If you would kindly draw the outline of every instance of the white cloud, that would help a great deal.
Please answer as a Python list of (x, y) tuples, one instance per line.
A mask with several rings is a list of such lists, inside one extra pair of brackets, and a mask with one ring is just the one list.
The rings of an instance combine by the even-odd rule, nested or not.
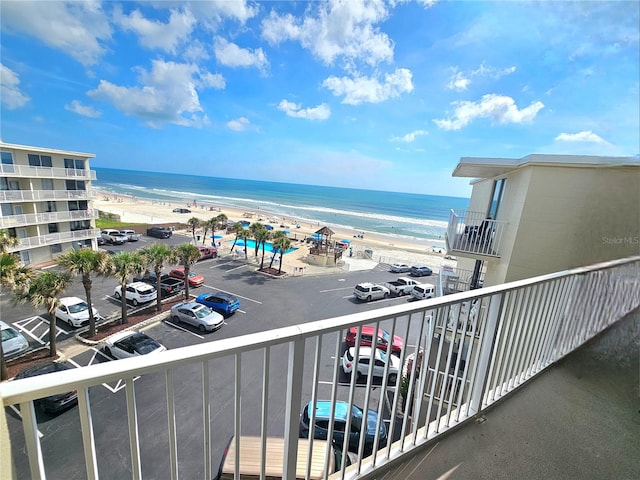
[(358, 105), (362, 103), (379, 103), (400, 96), (401, 94), (413, 91), (412, 74), (408, 69), (401, 68), (390, 74), (385, 74), (383, 83), (375, 78), (362, 76), (353, 78), (345, 77), (340, 78), (332, 76), (327, 79), (321, 84), (336, 96), (345, 96), (341, 103), (353, 105)]
[(463, 72), (456, 71), (450, 78), (447, 88), (451, 90), (462, 91), (466, 90), (471, 82), (471, 80), (465, 76)]
[(88, 92), (88, 96), (96, 100), (108, 101), (116, 108), (127, 115), (143, 119), (148, 126), (158, 128), (164, 123), (171, 123), (184, 126), (200, 127), (209, 123), (208, 117), (202, 113), (203, 109), (200, 103), (197, 89), (211, 85), (211, 78), (208, 73), (200, 71), (196, 65), (154, 60), (151, 71), (138, 68), (140, 86), (128, 87), (116, 85), (102, 79), (97, 88)]
[(24, 106), (24, 105), (31, 99), (21, 91), (19, 87), (20, 81), (19, 76), (11, 69), (0, 63), (0, 97), (2, 105), (11, 110)]
[(97, 118), (97, 117), (101, 116), (101, 112), (88, 105), (83, 105), (79, 100), (74, 100), (69, 104), (65, 105), (65, 109), (72, 112), (76, 113), (82, 116), (93, 118)]
[[(228, 18), (238, 20), (242, 25), (249, 19), (253, 17), (258, 13), (259, 9), (258, 5), (249, 5), (248, 0), (195, 0), (186, 3), (197, 18), (207, 19), (211, 19), (217, 22), (220, 22)], [(171, 2), (171, 5), (182, 5), (186, 2)]]
[(400, 137), (393, 137), (392, 136), (391, 141), (396, 142), (401, 142), (410, 143), (414, 142), (417, 137), (421, 136), (428, 135), (428, 131), (424, 130), (416, 130), (412, 132), (411, 132)]
[(286, 113), (288, 116), (296, 118), (303, 118), (309, 120), (325, 120), (329, 118), (331, 113), (329, 106), (323, 103), (315, 107), (303, 109), (300, 104), (293, 103), (283, 99), (278, 105), (278, 109)]
[(384, 61), (391, 62), (393, 58), (393, 43), (385, 33), (381, 33), (376, 25), (388, 18), (388, 12), (383, 2), (371, 2), (362, 0), (344, 1), (335, 1), (311, 4), (307, 15), (300, 20), (290, 14), (278, 15), (273, 11), (262, 22), (262, 35), (270, 44), (275, 45), (288, 40), (297, 41), (328, 66), (338, 59), (342, 59), (344, 68), (352, 70), (355, 62), (363, 62), (373, 67)]
[(234, 131), (238, 132), (247, 130), (250, 124), (250, 121), (245, 117), (238, 117), (240, 118), (236, 119), (230, 121), (226, 124), (228, 128)]
[(451, 90), (462, 91), (466, 90), (471, 83), (473, 77), (488, 77), (496, 80), (504, 76), (516, 72), (516, 67), (515, 66), (499, 69), (482, 63), (477, 69), (467, 72), (460, 71), (457, 67), (453, 67), (451, 76), (447, 85), (447, 88)]
[(115, 22), (121, 26), (124, 30), (133, 31), (139, 38), (140, 44), (145, 47), (151, 49), (159, 49), (175, 54), (177, 47), (187, 39), (191, 32), (196, 21), (190, 11), (186, 10), (180, 11), (172, 9), (167, 23), (163, 23), (159, 21), (146, 19), (139, 10), (135, 10), (128, 15), (123, 14), (119, 5), (114, 10), (114, 16)]
[(514, 123), (523, 123), (528, 122), (534, 119), (539, 111), (544, 108), (544, 104), (539, 101), (532, 102), (527, 108), (519, 109), (511, 97), (493, 94), (489, 94), (483, 96), (479, 102), (462, 101), (453, 103), (456, 107), (454, 112), (453, 119), (433, 119), (434, 123), (440, 128), (444, 130), (459, 130), (467, 125), (477, 118), (487, 118), (491, 119), (493, 123), (501, 124)]
[(250, 49), (244, 49), (233, 43), (229, 42), (225, 39), (218, 36), (214, 42), (214, 49), (217, 60), (223, 65), (234, 68), (237, 67), (255, 67), (261, 70), (265, 70), (270, 65), (261, 47), (252, 52)]
[(107, 41), (111, 38), (111, 28), (108, 18), (102, 10), (100, 3), (95, 1), (75, 2), (7, 1), (2, 3), (2, 13), (1, 18), (3, 34), (13, 32), (34, 36), (50, 47), (63, 51), (82, 64), (88, 66), (96, 64), (105, 51), (100, 42)]
[(200, 82), (198, 82), (198, 86), (209, 87), (216, 89), (224, 89), (226, 86), (226, 82), (224, 76), (221, 74), (213, 74), (209, 72), (200, 72), (199, 74)]
[(556, 141), (573, 142), (581, 142), (590, 143), (603, 144), (609, 145), (609, 143), (598, 135), (589, 130), (587, 131), (582, 131), (574, 134), (564, 133), (559, 134), (555, 139)]

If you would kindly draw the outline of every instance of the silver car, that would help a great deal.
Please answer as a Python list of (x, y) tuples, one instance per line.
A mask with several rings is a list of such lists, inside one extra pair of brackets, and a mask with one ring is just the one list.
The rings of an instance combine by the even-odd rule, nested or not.
[(196, 327), (202, 332), (209, 331), (214, 331), (220, 328), (224, 323), (224, 317), (206, 306), (195, 302), (189, 302), (187, 303), (179, 303), (171, 308), (171, 317), (176, 323), (183, 322)]
[(2, 347), (5, 358), (9, 358), (20, 354), (28, 349), (29, 345), (24, 336), (7, 323), (0, 321), (0, 328)]

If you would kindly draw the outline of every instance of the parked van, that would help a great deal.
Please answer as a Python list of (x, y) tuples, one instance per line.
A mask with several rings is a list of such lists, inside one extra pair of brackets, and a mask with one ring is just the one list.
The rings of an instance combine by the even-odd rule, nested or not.
[(435, 286), (431, 284), (420, 284), (414, 286), (411, 292), (412, 297), (418, 299), (426, 299), (435, 297)]
[[(311, 467), (309, 480), (320, 480), (335, 472), (340, 468), (342, 460), (335, 450), (326, 440), (314, 440), (312, 454), (309, 460)], [(262, 442), (261, 437), (241, 436), (239, 440), (240, 444), (239, 471), (241, 480), (255, 480), (260, 479), (261, 461), (261, 450)], [(280, 480), (283, 476), (283, 463), (285, 442), (283, 438), (273, 437), (266, 437), (265, 476), (266, 480)], [(236, 452), (235, 439), (232, 436), (222, 458), (218, 473), (214, 480), (234, 480), (234, 473)], [(304, 480), (306, 476), (309, 444), (309, 439), (299, 439), (298, 444), (296, 474), (296, 480)], [(330, 448), (332, 453), (329, 457), (328, 472), (325, 476), (325, 460), (327, 448)], [(350, 456), (345, 464), (350, 465)]]

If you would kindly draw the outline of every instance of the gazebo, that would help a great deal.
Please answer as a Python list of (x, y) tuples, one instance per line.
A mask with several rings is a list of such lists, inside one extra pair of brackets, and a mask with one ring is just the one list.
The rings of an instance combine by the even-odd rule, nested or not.
[(337, 249), (334, 242), (332, 240), (333, 231), (325, 226), (318, 230), (310, 236), (313, 244), (307, 257), (308, 262), (315, 265), (328, 266), (336, 266), (341, 258), (342, 256), (342, 249)]

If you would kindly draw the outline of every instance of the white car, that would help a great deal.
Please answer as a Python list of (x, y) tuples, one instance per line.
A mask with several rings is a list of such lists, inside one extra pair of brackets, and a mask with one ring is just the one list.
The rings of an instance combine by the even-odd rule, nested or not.
[[(87, 303), (83, 300), (77, 297), (65, 297), (60, 299), (60, 304), (55, 311), (55, 318), (66, 322), (71, 327), (81, 327), (89, 324), (89, 308)], [(92, 308), (93, 314), (96, 321), (100, 320), (101, 318), (98, 312), (95, 308)]]
[(127, 237), (128, 241), (131, 242), (137, 241), (141, 238), (141, 234), (138, 233), (133, 230), (120, 230), (121, 234)]
[[(136, 306), (141, 303), (146, 303), (157, 299), (157, 292), (154, 287), (144, 282), (138, 281), (126, 285), (126, 300), (132, 302), (134, 306)], [(122, 298), (121, 286), (117, 285), (114, 291), (114, 297), (118, 299)]]
[(370, 301), (379, 299), (386, 298), (390, 295), (390, 290), (386, 287), (381, 285), (370, 283), (362, 283), (357, 285), (354, 289), (354, 296), (360, 300)]
[(105, 339), (103, 345), (103, 349), (105, 353), (115, 359), (119, 359), (130, 358), (143, 355), (165, 351), (166, 347), (150, 337), (143, 333), (128, 331), (121, 331)]
[(0, 330), (3, 354), (6, 359), (20, 354), (29, 349), (29, 345), (25, 337), (16, 330), (10, 325), (0, 320)]
[(401, 263), (395, 263), (391, 265), (390, 270), (391, 272), (398, 273), (403, 273), (408, 272), (412, 269), (409, 265)]
[(101, 236), (106, 243), (114, 245), (121, 245), (127, 242), (128, 238), (117, 230), (113, 229), (106, 229), (101, 231)]
[(411, 296), (416, 299), (422, 300), (423, 299), (427, 299), (435, 297), (435, 286), (432, 284), (419, 284), (415, 285), (411, 291)]
[[(394, 355), (388, 357), (386, 353), (376, 348), (374, 354), (374, 358), (373, 377), (382, 378), (387, 360), (389, 357), (391, 362), (388, 371), (388, 380), (390, 384), (395, 384), (398, 377), (400, 365), (400, 359)], [(372, 349), (371, 347), (363, 347), (361, 346), (359, 350), (357, 370), (356, 370), (358, 377), (368, 376), (370, 368), (370, 364)], [(343, 369), (346, 374), (350, 374), (354, 370), (355, 347), (350, 347), (344, 354), (342, 363)]]

